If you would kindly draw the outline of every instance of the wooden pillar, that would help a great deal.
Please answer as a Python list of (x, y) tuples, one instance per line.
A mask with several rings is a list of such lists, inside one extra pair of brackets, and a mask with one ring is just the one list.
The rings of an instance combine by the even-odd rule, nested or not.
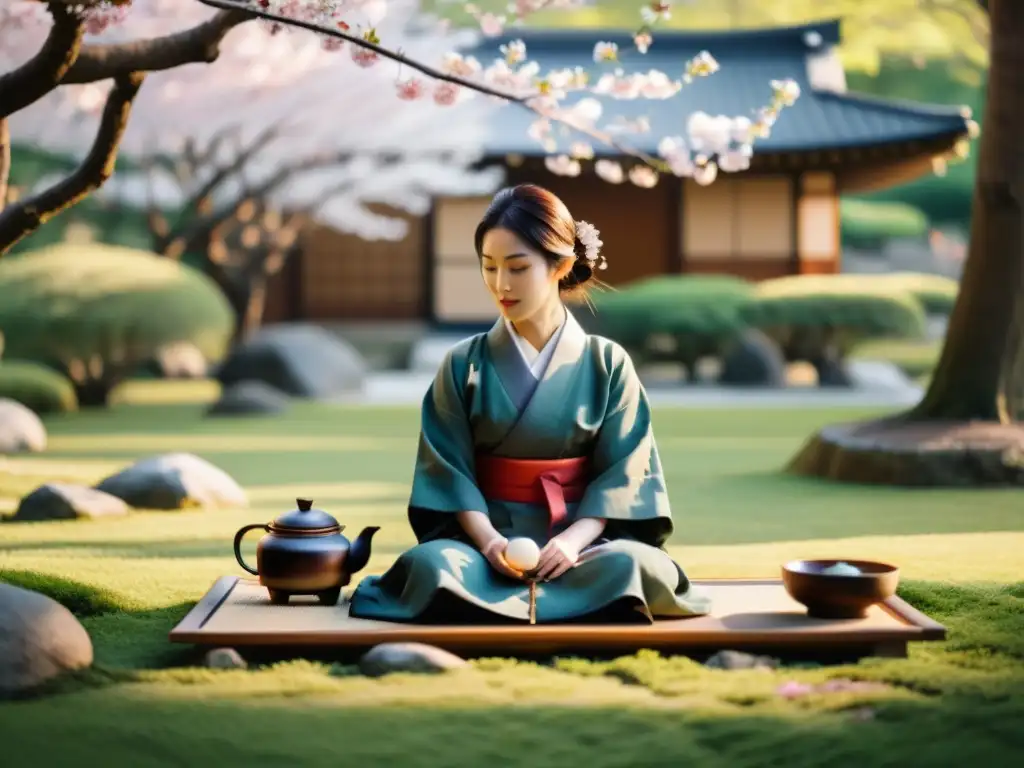
[(817, 171), (802, 174), (800, 182), (800, 196), (797, 202), (797, 247), (798, 271), (802, 274), (828, 274), (840, 272), (840, 226), (839, 203), (834, 173)]

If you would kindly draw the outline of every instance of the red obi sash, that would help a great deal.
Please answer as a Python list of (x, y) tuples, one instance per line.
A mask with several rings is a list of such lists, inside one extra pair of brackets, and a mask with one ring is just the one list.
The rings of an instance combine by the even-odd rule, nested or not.
[(566, 504), (580, 501), (586, 489), (588, 480), (588, 457), (565, 459), (516, 459), (483, 454), (475, 456), (477, 484), (485, 499), (523, 503), (542, 504), (547, 507), (550, 518), (549, 529), (555, 529), (565, 522), (568, 514)]

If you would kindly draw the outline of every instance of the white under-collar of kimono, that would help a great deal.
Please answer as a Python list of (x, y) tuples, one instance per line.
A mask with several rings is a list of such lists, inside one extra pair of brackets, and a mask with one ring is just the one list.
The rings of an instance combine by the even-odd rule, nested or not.
[(568, 311), (565, 309), (561, 323), (542, 350), (536, 350), (533, 345), (518, 333), (511, 322), (507, 317), (503, 318), (507, 330), (514, 342), (523, 360), (526, 364), (534, 378), (539, 381), (544, 375), (567, 321)]

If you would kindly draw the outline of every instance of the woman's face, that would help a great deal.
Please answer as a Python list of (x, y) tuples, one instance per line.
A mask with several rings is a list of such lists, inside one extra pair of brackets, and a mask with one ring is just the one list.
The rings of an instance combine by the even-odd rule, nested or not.
[(491, 230), (483, 237), (481, 267), (485, 285), (497, 303), (503, 315), (513, 322), (526, 320), (553, 301), (558, 301), (558, 281), (572, 268), (570, 259), (556, 265), (524, 243), (510, 231), (501, 228)]

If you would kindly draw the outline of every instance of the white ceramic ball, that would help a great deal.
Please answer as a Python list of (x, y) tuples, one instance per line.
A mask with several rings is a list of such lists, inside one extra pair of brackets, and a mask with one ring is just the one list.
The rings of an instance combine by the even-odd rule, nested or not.
[(509, 565), (516, 570), (525, 572), (536, 568), (539, 562), (540, 550), (537, 544), (532, 539), (519, 537), (510, 540), (507, 545), (505, 553), (505, 558)]

